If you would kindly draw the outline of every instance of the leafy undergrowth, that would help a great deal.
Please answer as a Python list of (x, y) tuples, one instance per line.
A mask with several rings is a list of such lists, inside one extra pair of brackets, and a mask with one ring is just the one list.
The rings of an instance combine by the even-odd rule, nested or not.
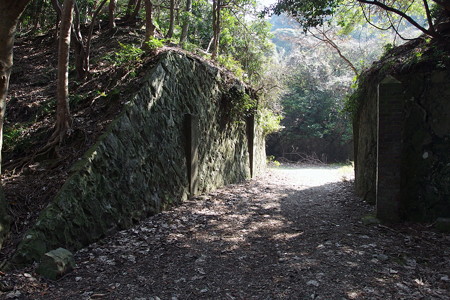
[[(144, 56), (139, 47), (143, 34), (140, 29), (129, 27), (119, 27), (113, 32), (107, 31), (97, 32), (93, 38), (91, 56), (90, 74), (86, 80), (76, 80), (76, 71), (70, 68), (69, 77), (70, 107), (73, 119), (73, 125), (66, 139), (53, 152), (42, 155), (38, 151), (45, 146), (52, 133), (55, 119), (56, 95), (57, 44), (53, 33), (35, 37), (22, 37), (17, 40), (14, 50), (15, 62), (11, 76), (5, 123), (2, 182), (6, 198), (10, 205), (9, 212), (13, 219), (11, 236), (0, 252), (0, 257), (5, 258), (10, 257), (25, 231), (33, 224), (39, 213), (53, 198), (68, 176), (69, 167), (83, 155), (88, 148), (92, 145), (110, 122), (120, 111), (124, 103), (129, 99), (128, 95), (135, 91), (145, 70), (150, 68), (159, 52), (169, 49), (162, 47)], [(75, 56), (71, 53), (72, 61)]]

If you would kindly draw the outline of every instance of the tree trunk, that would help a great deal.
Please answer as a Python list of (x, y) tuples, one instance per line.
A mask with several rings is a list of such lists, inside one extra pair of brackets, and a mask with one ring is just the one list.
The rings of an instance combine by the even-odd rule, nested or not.
[(56, 118), (55, 131), (51, 139), (53, 138), (57, 138), (60, 143), (69, 128), (71, 127), (71, 120), (68, 97), (69, 96), (68, 85), (69, 52), (72, 22), (74, 6), (74, 0), (65, 0), (63, 4), (63, 9), (61, 21), (61, 26), (59, 42), (58, 57), (57, 86), (57, 101)]
[(174, 33), (175, 19), (175, 0), (170, 0), (170, 12), (169, 25), (169, 29), (167, 34), (167, 38), (170, 39), (172, 38)]
[(89, 72), (90, 68), (90, 55), (91, 43), (95, 22), (97, 18), (97, 17), (105, 4), (107, 0), (103, 0), (93, 14), (89, 28), (89, 30), (87, 38), (85, 52), (86, 54), (85, 61), (87, 68), (87, 72)]
[(116, 8), (117, 0), (110, 0), (109, 5), (109, 27), (110, 29), (114, 29), (116, 27), (115, 20), (115, 12)]
[(152, 21), (152, 17), (153, 5), (151, 1), (149, 0), (144, 0), (146, 16), (146, 30), (143, 48), (146, 49), (146, 42), (147, 42), (152, 38), (154, 37), (155, 31), (155, 27)]
[(213, 0), (213, 36), (212, 53), (211, 57), (212, 59), (216, 59), (218, 54), (220, 32), (221, 30), (220, 26), (221, 26), (220, 22), (221, 8), (221, 0)]
[(33, 33), (37, 31), (40, 26), (40, 21), (42, 10), (42, 9), (44, 5), (43, 1), (35, 1), (35, 6), (33, 9), (34, 12), (32, 17), (33, 21), (33, 27), (31, 31)]
[(77, 74), (77, 79), (82, 80), (86, 77), (89, 72), (89, 61), (87, 57), (87, 53), (85, 44), (81, 33), (80, 24), (80, 12), (76, 1), (74, 1), (75, 17), (73, 22), (72, 31), (74, 45), (75, 61), (75, 67)]
[(137, 1), (135, 0), (129, 0), (127, 6), (125, 17), (125, 20), (128, 20), (130, 18), (132, 11), (133, 11)]
[(0, 174), (1, 172), (1, 153), (3, 138), (3, 127), (6, 105), (6, 100), (9, 86), (9, 82), (11, 71), (13, 64), (13, 53), (14, 37), (18, 21), (26, 6), (31, 0), (23, 0), (19, 1), (15, 0), (2, 0), (0, 3)]
[(186, 11), (185, 9), (186, 14), (183, 19), (182, 31), (181, 34), (180, 40), (180, 44), (182, 47), (187, 40), (189, 30), (190, 20), (189, 15), (192, 10), (192, 0), (186, 0)]
[(51, 3), (57, 15), (55, 27), (55, 34), (54, 36), (56, 42), (58, 38), (58, 28), (60, 23), (62, 10), (61, 6), (58, 1), (59, 0), (51, 0)]
[(129, 17), (129, 21), (132, 22), (136, 22), (136, 19), (139, 13), (141, 6), (142, 0), (138, 0), (135, 7), (133, 12), (131, 16)]

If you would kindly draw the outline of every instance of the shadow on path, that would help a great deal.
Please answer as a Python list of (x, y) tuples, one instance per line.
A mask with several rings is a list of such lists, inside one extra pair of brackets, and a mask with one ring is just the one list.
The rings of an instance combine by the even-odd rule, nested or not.
[[(340, 181), (311, 187), (281, 173), (269, 172), (266, 176), (242, 184), (230, 186), (186, 202), (181, 206), (148, 219), (132, 229), (124, 231), (76, 253), (77, 269), (57, 282), (34, 281), (35, 288), (22, 291), (27, 299), (224, 299), (449, 299), (450, 241), (448, 236), (407, 227), (365, 226), (359, 221), (373, 209), (352, 195), (352, 182)], [(319, 176), (328, 176), (322, 171)]]

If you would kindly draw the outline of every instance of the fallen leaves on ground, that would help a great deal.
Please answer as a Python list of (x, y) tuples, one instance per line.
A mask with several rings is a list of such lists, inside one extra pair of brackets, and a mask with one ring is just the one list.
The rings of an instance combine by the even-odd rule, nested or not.
[(113, 235), (76, 253), (77, 269), (56, 282), (40, 279), (29, 269), (0, 275), (0, 281), (4, 287), (11, 287), (0, 295), (12, 299), (172, 299), (435, 299), (450, 299), (450, 236), (435, 232), (423, 225), (363, 225), (360, 218), (374, 209), (353, 195), (353, 182), (336, 180), (331, 183), (324, 167), (318, 174), (328, 180), (320, 186), (315, 179), (313, 185), (297, 167), (299, 173), (270, 171), (258, 179), (226, 187), (192, 199), (173, 209), (151, 217), (132, 228)]

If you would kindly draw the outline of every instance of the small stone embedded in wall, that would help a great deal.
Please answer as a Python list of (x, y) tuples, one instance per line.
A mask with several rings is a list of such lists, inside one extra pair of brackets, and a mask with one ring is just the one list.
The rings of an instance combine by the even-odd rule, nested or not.
[(428, 152), (424, 152), (422, 156), (424, 158), (422, 159), (427, 159), (429, 157), (429, 153)]

